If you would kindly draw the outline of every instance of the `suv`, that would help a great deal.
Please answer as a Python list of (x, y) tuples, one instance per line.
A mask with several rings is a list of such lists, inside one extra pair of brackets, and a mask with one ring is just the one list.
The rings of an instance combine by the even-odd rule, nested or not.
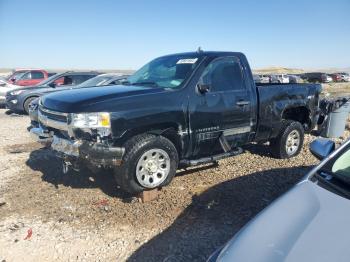
[(8, 78), (8, 82), (15, 85), (24, 86), (33, 86), (41, 82), (49, 77), (50, 77), (51, 73), (46, 72), (48, 71), (37, 69), (20, 69), (16, 71)]
[(289, 77), (287, 75), (283, 74), (277, 74), (275, 75), (271, 75), (271, 83), (289, 83)]
[(95, 72), (73, 72), (69, 71), (61, 74), (56, 74), (45, 81), (41, 82), (40, 85), (34, 86), (29, 87), (29, 86), (18, 88), (10, 91), (6, 93), (6, 107), (13, 112), (20, 113), (28, 113), (29, 107), (30, 102), (40, 96), (40, 92), (43, 92), (54, 89), (58, 91), (61, 88), (73, 86), (77, 85), (86, 81), (100, 74), (101, 73)]
[(324, 73), (318, 72), (312, 72), (310, 73), (305, 73), (303, 77), (306, 81), (314, 83), (328, 83), (333, 81), (333, 79), (331, 77)]

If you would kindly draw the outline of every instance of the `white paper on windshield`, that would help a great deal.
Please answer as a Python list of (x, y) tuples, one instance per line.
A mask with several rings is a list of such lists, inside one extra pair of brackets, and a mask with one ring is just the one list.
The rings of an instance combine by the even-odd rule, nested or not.
[(190, 58), (188, 59), (181, 59), (176, 63), (179, 64), (193, 64), (199, 59), (197, 58)]

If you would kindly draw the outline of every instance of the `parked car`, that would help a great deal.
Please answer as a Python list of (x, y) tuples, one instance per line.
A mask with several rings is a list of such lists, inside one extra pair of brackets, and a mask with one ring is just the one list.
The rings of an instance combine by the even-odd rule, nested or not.
[(265, 74), (260, 74), (258, 75), (260, 79), (260, 82), (258, 83), (270, 83), (270, 76)]
[(331, 77), (328, 75), (324, 73), (316, 72), (312, 72), (314, 73), (305, 73), (304, 76), (303, 76), (306, 81), (313, 83), (328, 83), (333, 81)]
[(343, 73), (339, 73), (341, 78), (341, 82), (350, 82), (350, 78), (349, 73), (347, 73), (341, 72)]
[(49, 78), (50, 75), (47, 71), (39, 69), (19, 69), (21, 70), (17, 70), (8, 78), (8, 82), (15, 85), (24, 86), (34, 86), (39, 83), (48, 78)]
[(341, 82), (342, 80), (342, 78), (340, 74), (336, 73), (328, 75), (331, 77), (333, 82)]
[(349, 261), (350, 253), (348, 246), (350, 239), (350, 230), (348, 220), (350, 213), (350, 139), (334, 152), (335, 144), (331, 141), (322, 139), (314, 141), (310, 146), (311, 152), (323, 161), (315, 168), (300, 182), (266, 208), (236, 234), (223, 248), (216, 251), (207, 261), (212, 262), (245, 261), (256, 262), (299, 261), (330, 261), (345, 262)]
[(78, 170), (80, 162), (93, 169), (100, 167), (111, 168), (114, 172), (116, 180), (122, 189), (131, 193), (135, 193), (167, 185), (172, 179), (178, 167), (194, 166), (237, 155), (242, 152), (240, 146), (252, 142), (271, 141), (271, 151), (277, 158), (290, 158), (298, 155), (303, 145), (304, 133), (313, 129), (316, 125), (318, 113), (318, 101), (322, 86), (315, 84), (267, 85), (261, 86), (255, 85), (247, 59), (242, 53), (230, 52), (203, 52), (198, 52), (169, 55), (155, 59), (130, 76), (124, 84), (114, 87), (96, 87), (83, 89), (67, 90), (43, 96), (39, 108), (40, 128), (33, 128), (29, 131), (40, 142), (52, 142), (51, 148), (63, 156), (64, 173), (71, 167)]
[(302, 83), (303, 81), (303, 79), (299, 76), (294, 74), (290, 74), (288, 75), (287, 75), (289, 79), (289, 83)]
[[(32, 127), (38, 127), (39, 124), (38, 119), (38, 114), (39, 100), (41, 96), (50, 93), (55, 92), (72, 89), (75, 88), (85, 88), (97, 86), (107, 86), (118, 85), (120, 84), (127, 79), (128, 75), (123, 75), (111, 73), (107, 74), (102, 74), (88, 80), (76, 86), (73, 86), (62, 88), (57, 89), (53, 88), (43, 89), (35, 94), (39, 96), (36, 99), (32, 100), (28, 107), (29, 117), (30, 115), (31, 123)], [(33, 93), (30, 94), (33, 95)]]
[(255, 83), (261, 83), (261, 77), (260, 79), (259, 75), (253, 74), (253, 79)]
[(100, 74), (101, 73), (95, 72), (74, 72), (71, 71), (59, 74), (55, 74), (55, 75), (42, 82), (38, 86), (23, 87), (10, 91), (6, 93), (6, 107), (13, 112), (20, 113), (28, 113), (29, 107), (30, 102), (41, 95), (44, 92), (49, 92), (53, 90), (58, 90), (65, 87), (69, 87), (77, 85), (83, 82)]
[(270, 83), (289, 83), (289, 77), (287, 75), (283, 74), (275, 74), (270, 76)]
[(0, 79), (0, 106), (3, 107), (6, 103), (6, 94), (7, 92), (15, 89), (20, 88), (20, 86), (15, 85), (8, 83), (6, 79)]

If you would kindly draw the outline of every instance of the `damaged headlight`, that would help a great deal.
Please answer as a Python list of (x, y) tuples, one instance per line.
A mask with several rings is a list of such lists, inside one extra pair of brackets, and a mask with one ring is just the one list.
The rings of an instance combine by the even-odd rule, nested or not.
[(71, 115), (71, 126), (77, 128), (110, 128), (110, 114), (105, 112), (99, 112), (95, 113), (81, 113), (77, 114), (73, 113)]
[(18, 95), (24, 92), (26, 90), (15, 90), (8, 93), (13, 96), (15, 95)]

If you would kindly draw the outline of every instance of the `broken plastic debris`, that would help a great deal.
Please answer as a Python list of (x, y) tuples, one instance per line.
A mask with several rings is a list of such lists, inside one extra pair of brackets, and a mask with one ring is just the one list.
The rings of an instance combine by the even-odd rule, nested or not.
[(24, 239), (25, 240), (29, 240), (31, 238), (32, 234), (32, 229), (30, 228), (29, 230), (28, 228), (27, 235)]
[(94, 205), (99, 206), (104, 206), (108, 205), (108, 200), (106, 199), (102, 199), (102, 200), (95, 202)]

